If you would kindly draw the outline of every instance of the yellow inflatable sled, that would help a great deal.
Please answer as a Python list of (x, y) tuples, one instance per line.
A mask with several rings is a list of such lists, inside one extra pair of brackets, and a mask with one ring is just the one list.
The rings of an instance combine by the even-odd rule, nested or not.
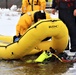
[[(64, 23), (60, 20), (59, 19), (55, 19), (53, 20), (50, 19), (46, 20), (42, 20), (38, 22), (31, 26), (21, 38), (17, 42), (13, 43), (13, 36), (5, 36), (1, 35), (0, 38), (0, 58), (3, 59), (19, 59), (27, 55), (34, 54), (35, 54), (41, 51), (46, 50), (50, 50), (50, 46), (51, 47), (56, 50), (57, 50), (58, 53), (62, 52), (63, 51), (64, 51), (67, 46), (68, 42), (68, 30)], [(43, 40), (48, 37), (51, 37), (51, 40), (41, 41)]]

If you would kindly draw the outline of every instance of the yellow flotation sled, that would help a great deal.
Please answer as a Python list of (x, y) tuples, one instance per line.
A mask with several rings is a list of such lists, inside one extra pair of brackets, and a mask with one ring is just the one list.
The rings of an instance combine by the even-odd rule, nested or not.
[[(41, 51), (46, 50), (50, 50), (50, 46), (51, 47), (56, 50), (57, 50), (58, 53), (63, 52), (67, 46), (68, 42), (68, 30), (64, 23), (60, 20), (58, 19), (50, 20), (52, 19), (49, 19), (45, 20), (41, 20), (33, 25), (28, 29), (27, 30), (23, 36), (19, 39), (20, 40), (14, 43), (13, 42), (13, 36), (0, 36), (0, 42), (1, 40), (0, 45), (0, 58), (3, 59), (19, 59), (27, 55), (34, 54), (35, 54)], [(51, 37), (51, 39), (50, 41), (46, 40), (48, 41), (41, 41), (43, 40), (48, 37)]]

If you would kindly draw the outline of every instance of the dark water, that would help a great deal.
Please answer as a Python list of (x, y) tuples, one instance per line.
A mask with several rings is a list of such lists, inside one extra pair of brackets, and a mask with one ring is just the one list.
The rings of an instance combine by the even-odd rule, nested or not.
[(26, 63), (26, 60), (33, 59), (31, 58), (35, 58), (35, 56), (27, 56), (22, 60), (9, 60), (11, 61), (5, 60), (0, 60), (0, 75), (68, 75), (66, 74), (72, 75), (76, 75), (76, 64), (74, 63), (62, 63), (59, 61), (51, 62), (51, 61), (44, 64), (42, 63)]

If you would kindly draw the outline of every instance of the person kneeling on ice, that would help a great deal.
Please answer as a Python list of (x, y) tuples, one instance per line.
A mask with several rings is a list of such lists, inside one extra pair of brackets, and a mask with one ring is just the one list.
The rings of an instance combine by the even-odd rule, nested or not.
[(50, 14), (46, 12), (45, 13), (42, 9), (41, 11), (32, 11), (28, 12), (22, 16), (20, 18), (17, 25), (16, 26), (16, 36), (14, 36), (13, 41), (14, 42), (18, 41), (21, 36), (24, 35), (24, 34), (29, 27), (34, 23), (35, 23), (41, 19), (51, 19)]

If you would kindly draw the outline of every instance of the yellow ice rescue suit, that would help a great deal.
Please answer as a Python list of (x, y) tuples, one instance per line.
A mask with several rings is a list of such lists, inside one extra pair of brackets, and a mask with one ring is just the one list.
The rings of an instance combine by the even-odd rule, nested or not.
[(39, 10), (45, 10), (46, 5), (46, 1), (44, 0), (22, 0), (22, 8), (21, 6), (22, 10), (22, 13), (25, 13), (30, 11)]

